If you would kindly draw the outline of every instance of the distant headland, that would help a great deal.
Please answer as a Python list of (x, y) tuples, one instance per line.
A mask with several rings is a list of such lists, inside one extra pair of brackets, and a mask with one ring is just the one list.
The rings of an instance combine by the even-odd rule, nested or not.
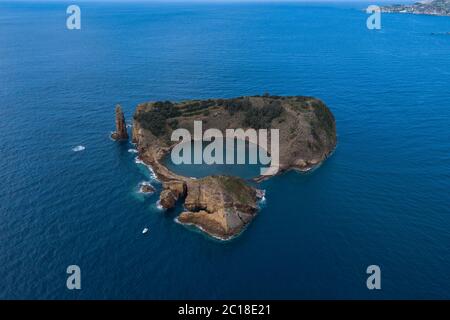
[(398, 4), (387, 6), (381, 7), (381, 12), (388, 13), (395, 13), (418, 14), (428, 15), (445, 16), (450, 16), (450, 0), (435, 0), (431, 1), (425, 1), (417, 2), (413, 4), (409, 5)]
[[(214, 128), (224, 131), (231, 128), (256, 128), (279, 129), (279, 169), (276, 174), (292, 169), (307, 171), (317, 166), (333, 152), (337, 142), (335, 120), (333, 115), (322, 101), (313, 97), (297, 96), (271, 96), (266, 94), (262, 96), (252, 96), (224, 99), (191, 100), (174, 103), (169, 101), (144, 103), (137, 106), (133, 119), (132, 140), (136, 145), (140, 160), (151, 167), (163, 186), (160, 196), (160, 205), (166, 209), (173, 208), (178, 201), (183, 201), (185, 211), (178, 216), (177, 221), (183, 224), (193, 225), (214, 237), (223, 240), (230, 239), (242, 232), (258, 212), (258, 200), (264, 196), (264, 192), (256, 188), (254, 184), (268, 177), (266, 176), (257, 177), (251, 182), (238, 177), (228, 176), (209, 176), (199, 179), (182, 176), (170, 171), (161, 161), (178, 143), (171, 141), (171, 133), (181, 127), (192, 133), (194, 121), (201, 120), (205, 129)], [(117, 132), (121, 132), (125, 122), (121, 110), (116, 110), (116, 120)], [(125, 133), (118, 135), (123, 138)]]

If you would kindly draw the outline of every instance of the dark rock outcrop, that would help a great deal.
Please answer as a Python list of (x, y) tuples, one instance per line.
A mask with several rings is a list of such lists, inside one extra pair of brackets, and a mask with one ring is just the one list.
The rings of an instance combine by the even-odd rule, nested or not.
[(124, 114), (122, 110), (120, 105), (117, 105), (115, 111), (115, 117), (116, 131), (112, 133), (111, 137), (115, 140), (128, 140), (128, 135), (125, 120)]
[(155, 192), (155, 188), (149, 184), (142, 184), (140, 188), (140, 192), (145, 193), (151, 193)]

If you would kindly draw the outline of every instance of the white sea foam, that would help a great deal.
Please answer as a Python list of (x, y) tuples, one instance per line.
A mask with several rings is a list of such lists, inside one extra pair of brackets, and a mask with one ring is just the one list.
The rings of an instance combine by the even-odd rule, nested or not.
[(128, 152), (131, 153), (138, 153), (138, 150), (134, 149), (128, 149)]
[(150, 173), (150, 177), (154, 180), (159, 181), (157, 178), (155, 173), (151, 167), (151, 166), (146, 165), (146, 166), (148, 169)]
[(136, 164), (140, 164), (145, 165), (145, 163), (140, 159), (138, 158), (140, 157), (135, 157), (135, 162)]
[(157, 209), (163, 211), (164, 209), (160, 203), (159, 199), (156, 203), (156, 205)]
[(143, 165), (147, 167), (150, 173), (150, 176), (152, 180), (159, 181), (157, 178), (155, 173), (151, 166), (148, 165), (143, 162), (139, 157), (135, 157), (135, 163), (138, 164)]
[(71, 149), (73, 150), (71, 151), (78, 152), (85, 150), (85, 146), (80, 145), (78, 146), (77, 146)]
[(260, 190), (261, 194), (260, 199), (259, 197), (258, 203), (259, 207), (263, 207), (266, 203), (266, 190)]
[(263, 196), (260, 201), (260, 204), (265, 204), (266, 202), (266, 198), (267, 197)]

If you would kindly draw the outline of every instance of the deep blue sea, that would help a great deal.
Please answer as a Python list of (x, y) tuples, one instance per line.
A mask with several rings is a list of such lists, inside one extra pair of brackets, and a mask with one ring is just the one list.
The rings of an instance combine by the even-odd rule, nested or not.
[[(450, 17), (383, 15), (381, 31), (367, 30), (365, 4), (206, 4), (92, 3), (76, 1), (81, 8), (81, 30), (66, 30), (67, 3), (0, 3), (0, 298), (80, 299), (99, 298), (139, 299), (294, 298), (450, 298), (450, 34)], [(256, 219), (241, 236), (225, 244), (173, 222), (178, 210), (166, 213), (157, 209), (158, 192), (148, 197), (138, 193), (139, 182), (150, 181), (160, 189), (145, 166), (136, 164), (131, 144), (111, 142), (109, 135), (114, 128), (114, 105), (120, 102), (130, 123), (136, 104), (150, 100), (176, 100), (261, 94), (267, 91), (277, 95), (307, 95), (322, 98), (336, 116), (339, 143), (334, 155), (310, 175), (290, 172), (261, 183), (268, 199)], [(82, 290), (66, 290), (66, 267), (73, 264), (81, 266)], [(381, 290), (368, 291), (366, 267), (373, 264), (381, 266)], [(81, 151), (72, 151), (77, 145), (86, 147)], [(144, 227), (151, 229), (147, 235), (141, 234)]]

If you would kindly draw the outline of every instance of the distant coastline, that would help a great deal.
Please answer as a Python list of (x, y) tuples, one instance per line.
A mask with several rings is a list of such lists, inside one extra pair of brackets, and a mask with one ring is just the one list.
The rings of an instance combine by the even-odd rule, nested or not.
[(392, 13), (415, 14), (423, 15), (446, 16), (450, 16), (450, 0), (436, 0), (432, 1), (425, 1), (417, 2), (413, 4), (409, 5), (397, 4), (386, 6), (381, 7), (381, 12), (386, 13)]

